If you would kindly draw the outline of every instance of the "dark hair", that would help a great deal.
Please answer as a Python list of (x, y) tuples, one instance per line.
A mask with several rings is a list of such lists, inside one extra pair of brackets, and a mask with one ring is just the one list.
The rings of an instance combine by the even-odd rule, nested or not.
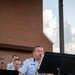
[(13, 55), (12, 58), (15, 57), (19, 57), (17, 55)]
[(20, 59), (18, 58), (13, 61), (20, 61)]
[(35, 49), (39, 47), (44, 48), (42, 46), (38, 45), (34, 47), (33, 50), (33, 51), (37, 50)]

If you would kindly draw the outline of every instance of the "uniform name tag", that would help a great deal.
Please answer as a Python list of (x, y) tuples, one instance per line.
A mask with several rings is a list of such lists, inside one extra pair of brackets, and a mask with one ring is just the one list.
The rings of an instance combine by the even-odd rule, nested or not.
[(36, 64), (32, 64), (30, 65), (34, 65)]

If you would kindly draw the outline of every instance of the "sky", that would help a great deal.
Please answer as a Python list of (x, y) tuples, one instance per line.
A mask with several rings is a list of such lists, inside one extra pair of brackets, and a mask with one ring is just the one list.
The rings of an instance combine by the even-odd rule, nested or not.
[[(49, 38), (54, 44), (53, 47), (53, 51), (58, 52), (60, 52), (59, 45), (60, 45), (59, 42), (59, 12), (58, 1), (60, 0), (43, 0), (43, 31)], [(64, 42), (65, 47), (64, 45), (65, 49), (64, 48), (65, 52), (66, 53), (70, 53), (75, 54), (75, 50), (73, 49), (75, 49), (74, 45), (75, 47), (75, 23), (74, 18), (75, 20), (75, 13), (74, 15), (75, 11), (74, 9), (75, 7), (75, 3), (74, 5), (75, 1), (75, 0), (63, 0), (63, 15), (64, 29), (64, 40), (65, 44)]]

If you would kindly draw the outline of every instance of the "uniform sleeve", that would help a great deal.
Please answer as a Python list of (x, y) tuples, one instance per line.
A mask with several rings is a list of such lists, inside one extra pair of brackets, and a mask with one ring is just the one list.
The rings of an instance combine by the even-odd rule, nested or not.
[(8, 63), (6, 68), (8, 71), (9, 65)]
[(12, 65), (11, 63), (7, 64), (7, 68), (6, 66), (7, 70), (12, 70), (13, 64)]
[(24, 74), (26, 74), (27, 70), (27, 61), (26, 59), (23, 63), (22, 67), (19, 68), (18, 71)]

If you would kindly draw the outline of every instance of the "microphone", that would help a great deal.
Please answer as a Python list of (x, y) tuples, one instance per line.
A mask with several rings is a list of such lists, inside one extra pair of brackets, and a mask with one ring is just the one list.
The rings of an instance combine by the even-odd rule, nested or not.
[(0, 64), (5, 64), (3, 62)]
[(4, 58), (0, 58), (1, 62), (1, 71), (3, 68), (4, 62)]

